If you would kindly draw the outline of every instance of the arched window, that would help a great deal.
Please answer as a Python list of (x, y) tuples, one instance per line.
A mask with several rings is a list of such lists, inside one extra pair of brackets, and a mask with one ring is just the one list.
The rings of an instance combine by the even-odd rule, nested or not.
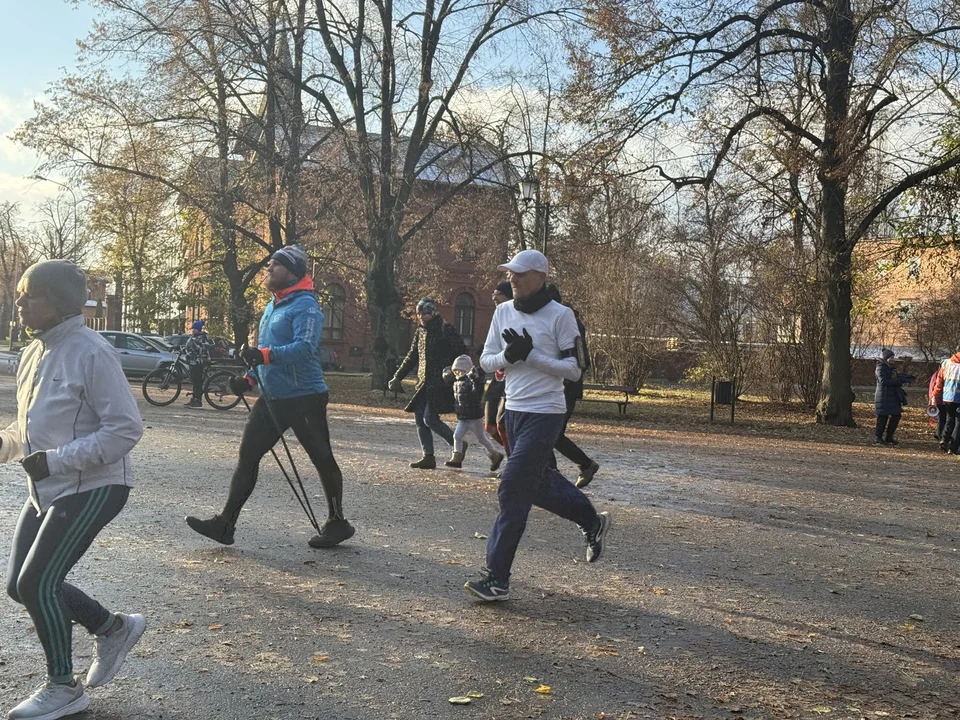
[(344, 339), (344, 320), (345, 292), (342, 286), (334, 283), (327, 286), (322, 309), (324, 316), (324, 324), (322, 332), (322, 339), (329, 341), (339, 341)]
[(465, 292), (458, 295), (455, 302), (455, 307), (454, 324), (465, 344), (469, 347), (473, 345), (474, 341), (474, 333), (475, 301), (473, 295)]

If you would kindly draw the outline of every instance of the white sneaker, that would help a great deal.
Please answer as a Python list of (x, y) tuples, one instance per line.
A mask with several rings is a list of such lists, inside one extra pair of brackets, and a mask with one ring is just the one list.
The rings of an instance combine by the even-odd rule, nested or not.
[(78, 680), (74, 686), (48, 682), (41, 686), (27, 699), (22, 702), (8, 713), (8, 720), (52, 720), (81, 712), (89, 706), (90, 698), (85, 694), (83, 686)]
[(145, 618), (141, 614), (126, 615), (122, 613), (115, 613), (122, 621), (122, 627), (116, 632), (108, 636), (104, 635), (96, 637), (94, 649), (94, 658), (86, 678), (87, 686), (91, 688), (102, 686), (114, 678), (124, 662), (128, 653), (140, 639), (146, 628)]

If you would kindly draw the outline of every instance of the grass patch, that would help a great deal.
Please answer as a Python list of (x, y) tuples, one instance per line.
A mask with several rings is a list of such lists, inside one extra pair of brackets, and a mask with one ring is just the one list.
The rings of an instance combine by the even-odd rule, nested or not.
[[(671, 385), (653, 385), (644, 388), (635, 396), (631, 396), (626, 415), (619, 415), (616, 404), (588, 402), (579, 403), (572, 424), (599, 424), (633, 429), (677, 431), (705, 434), (749, 436), (812, 441), (848, 445), (866, 445), (872, 443), (875, 418), (873, 410), (873, 387), (855, 387), (857, 401), (854, 405), (855, 429), (816, 425), (814, 411), (798, 403), (778, 403), (761, 396), (747, 395), (737, 400), (735, 424), (729, 425), (730, 406), (717, 406), (714, 424), (709, 423), (710, 389)], [(370, 389), (370, 374), (325, 373), (333, 403), (401, 411), (412, 397), (416, 381), (404, 380), (405, 393), (394, 398), (394, 393)], [(925, 398), (923, 390), (907, 390), (912, 405), (906, 407), (897, 437), (905, 447), (935, 447), (924, 410)], [(586, 398), (621, 399), (623, 394), (587, 391)]]

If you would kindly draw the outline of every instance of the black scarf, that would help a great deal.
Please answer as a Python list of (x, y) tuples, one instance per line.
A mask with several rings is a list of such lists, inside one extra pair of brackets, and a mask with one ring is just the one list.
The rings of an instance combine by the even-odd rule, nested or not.
[(552, 293), (546, 284), (525, 299), (514, 298), (514, 307), (520, 312), (527, 314), (532, 314), (540, 310), (553, 300)]

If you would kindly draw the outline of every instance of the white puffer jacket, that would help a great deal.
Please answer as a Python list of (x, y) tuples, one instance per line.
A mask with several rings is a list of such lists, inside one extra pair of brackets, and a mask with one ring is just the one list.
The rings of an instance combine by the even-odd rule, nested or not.
[(16, 460), (39, 451), (45, 452), (50, 476), (35, 484), (39, 501), (38, 512), (44, 512), (58, 498), (110, 485), (133, 485), (129, 453), (142, 436), (143, 426), (137, 405), (123, 372), (116, 351), (96, 332), (86, 327), (81, 316), (69, 318), (36, 339), (25, 350), (17, 374), (17, 420), (0, 432), (0, 463)]

